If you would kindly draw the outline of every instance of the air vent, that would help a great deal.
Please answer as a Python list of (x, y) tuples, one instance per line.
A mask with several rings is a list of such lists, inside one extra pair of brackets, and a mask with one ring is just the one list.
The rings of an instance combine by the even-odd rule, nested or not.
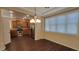
[(49, 7), (43, 7), (46, 8), (51, 8)]

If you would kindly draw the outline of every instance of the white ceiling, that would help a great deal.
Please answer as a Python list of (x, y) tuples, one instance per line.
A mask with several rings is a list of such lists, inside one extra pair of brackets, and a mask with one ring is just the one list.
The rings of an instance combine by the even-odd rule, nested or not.
[[(56, 7), (50, 7), (52, 8), (48, 7), (50, 8), (42, 7), (36, 7), (36, 14), (39, 15), (43, 15), (44, 14), (48, 11), (52, 9), (52, 10)], [(35, 14), (35, 7), (24, 7), (20, 8), (20, 9), (32, 12), (32, 14)]]
[(12, 8), (14, 7), (9, 7), (9, 9), (18, 11), (19, 12), (23, 13), (27, 15), (31, 15), (34, 16), (35, 14), (35, 8), (36, 8), (36, 12), (38, 16), (44, 16), (44, 17), (52, 15), (65, 11), (70, 10), (75, 8), (77, 7), (48, 7), (50, 8), (45, 7), (16, 7)]

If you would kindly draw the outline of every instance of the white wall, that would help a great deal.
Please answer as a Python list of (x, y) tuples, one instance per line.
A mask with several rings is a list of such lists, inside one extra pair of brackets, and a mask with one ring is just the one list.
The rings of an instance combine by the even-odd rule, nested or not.
[(2, 27), (3, 29), (2, 24), (2, 20), (0, 18), (0, 50), (4, 50), (5, 48), (3, 37), (3, 30)]
[(10, 33), (10, 25), (9, 20), (10, 22), (9, 12), (7, 10), (3, 9), (0, 10), (1, 11), (0, 14), (0, 50), (4, 50), (6, 48), (5, 45), (11, 42)]
[(4, 39), (4, 43), (7, 44), (11, 42), (10, 33), (10, 24), (9, 20), (11, 19), (7, 18), (2, 18), (3, 24), (3, 33)]
[[(3, 30), (2, 21), (1, 14), (0, 15), (0, 50), (4, 50), (5, 48), (3, 37)], [(0, 12), (1, 13), (1, 10)]]
[[(38, 40), (44, 38), (42, 37), (43, 35), (43, 27), (42, 29), (43, 23), (42, 22), (40, 23), (36, 23), (35, 26), (35, 40)], [(39, 19), (42, 21), (43, 19), (44, 18)]]
[(4, 39), (4, 43), (7, 44), (11, 42), (10, 33), (10, 14), (9, 10), (2, 9), (1, 12), (1, 16), (3, 24), (3, 33)]

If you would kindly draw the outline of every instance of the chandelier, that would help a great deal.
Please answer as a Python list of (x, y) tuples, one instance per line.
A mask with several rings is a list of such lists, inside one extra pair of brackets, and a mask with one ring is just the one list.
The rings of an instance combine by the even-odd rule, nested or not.
[(41, 23), (41, 21), (38, 17), (36, 13), (36, 8), (34, 8), (35, 12), (35, 13), (34, 17), (30, 20), (30, 23)]

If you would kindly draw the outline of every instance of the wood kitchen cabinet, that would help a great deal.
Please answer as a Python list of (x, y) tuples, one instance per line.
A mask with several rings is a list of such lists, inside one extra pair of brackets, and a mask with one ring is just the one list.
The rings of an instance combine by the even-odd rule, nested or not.
[(17, 19), (14, 21), (12, 21), (12, 28), (17, 28), (18, 26), (22, 26), (24, 28), (29, 28), (30, 25), (29, 20)]
[(16, 19), (12, 21), (11, 26), (12, 24), (12, 30), (11, 28), (10, 32), (12, 39), (13, 37), (17, 37), (18, 36), (17, 32), (17, 28), (18, 26), (22, 26), (23, 31), (23, 35), (30, 35), (30, 25), (29, 20), (20, 19)]

